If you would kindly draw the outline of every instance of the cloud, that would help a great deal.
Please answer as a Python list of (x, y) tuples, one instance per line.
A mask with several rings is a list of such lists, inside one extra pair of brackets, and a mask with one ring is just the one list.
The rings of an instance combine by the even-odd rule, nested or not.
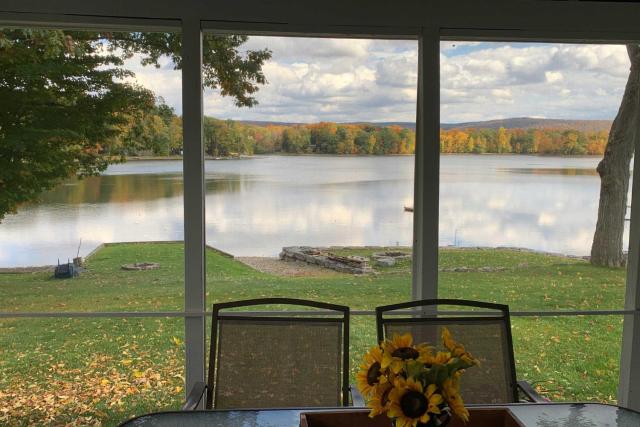
[(366, 58), (370, 47), (376, 41), (364, 39), (342, 39), (286, 37), (252, 36), (244, 46), (244, 50), (260, 50), (267, 48), (271, 50), (278, 61), (286, 63), (291, 62), (296, 62), (303, 58), (335, 59), (340, 58), (350, 60)]
[(206, 91), (205, 104), (205, 113), (219, 117), (239, 119), (312, 122), (325, 120), (342, 122), (349, 121), (385, 121), (392, 120), (415, 121), (415, 108), (417, 77), (417, 42), (378, 40), (324, 39), (300, 38), (296, 39), (260, 37), (250, 39), (249, 45), (252, 49), (267, 47), (273, 51), (273, 57), (263, 68), (268, 84), (262, 87), (256, 95), (259, 105), (250, 109), (240, 109), (233, 106), (232, 100), (221, 99), (217, 91)]
[(557, 82), (562, 81), (564, 77), (562, 73), (563, 72), (555, 71), (546, 71), (545, 74), (545, 79), (547, 83), (553, 83)]
[[(628, 75), (629, 63), (624, 46), (514, 43), (483, 43), (463, 54), (450, 55), (446, 50), (441, 52), (441, 102), (442, 122), (468, 121), (471, 116), (483, 120), (503, 117), (542, 116), (552, 118), (583, 119), (610, 119), (615, 116)], [(505, 90), (509, 91), (510, 97), (501, 96), (506, 94)], [(447, 108), (446, 104), (455, 105), (455, 108)]]
[(153, 91), (157, 96), (161, 96), (167, 104), (171, 106), (180, 114), (182, 110), (182, 78), (180, 70), (175, 70), (173, 62), (165, 57), (159, 59), (160, 67), (148, 66), (141, 66), (141, 55), (135, 55), (131, 58), (126, 60), (124, 66), (127, 69), (132, 71), (136, 74), (134, 79), (129, 79)]
[[(255, 95), (260, 104), (253, 108), (237, 108), (231, 98), (223, 98), (218, 91), (205, 90), (204, 113), (222, 118), (262, 120), (314, 122), (323, 120), (338, 121), (415, 121), (418, 50), (417, 41), (304, 38), (266, 37), (249, 37), (243, 49), (269, 49), (274, 53), (263, 69), (268, 82)], [(629, 71), (629, 62), (625, 46), (517, 43), (459, 42), (441, 42), (441, 118), (443, 122), (452, 122), (522, 116), (577, 119), (610, 119), (615, 116)], [(170, 61), (163, 60), (159, 69), (141, 66), (138, 56), (126, 61), (127, 67), (135, 72), (137, 81), (161, 96), (180, 113), (181, 109), (181, 76)]]

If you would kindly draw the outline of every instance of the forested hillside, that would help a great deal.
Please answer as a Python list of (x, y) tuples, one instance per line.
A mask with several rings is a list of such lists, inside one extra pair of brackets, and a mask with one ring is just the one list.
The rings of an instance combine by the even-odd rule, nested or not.
[[(230, 157), (244, 155), (279, 153), (306, 154), (345, 154), (358, 155), (413, 154), (415, 147), (415, 131), (405, 124), (343, 123), (324, 122), (309, 124), (254, 122), (243, 122), (205, 117), (203, 125), (205, 154), (214, 157)], [(464, 123), (456, 125), (444, 125), (440, 132), (441, 153), (500, 153), (574, 155), (598, 155), (603, 153), (608, 137), (608, 121), (578, 121), (522, 118), (484, 122)], [(140, 119), (130, 124), (121, 137), (129, 155), (158, 155), (180, 154), (182, 147), (181, 120), (167, 105), (161, 104)], [(517, 125), (524, 127), (508, 127)]]

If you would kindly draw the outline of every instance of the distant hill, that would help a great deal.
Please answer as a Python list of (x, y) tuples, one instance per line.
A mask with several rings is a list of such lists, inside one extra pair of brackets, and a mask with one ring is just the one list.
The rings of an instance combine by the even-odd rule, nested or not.
[(512, 118), (496, 120), (473, 122), (441, 124), (442, 129), (456, 129), (483, 128), (496, 129), (503, 127), (506, 129), (523, 128), (546, 129), (559, 129), (563, 130), (568, 129), (586, 132), (603, 131), (609, 131), (612, 123), (612, 120), (576, 120), (554, 119), (545, 119), (521, 117), (523, 118)]
[[(546, 129), (566, 129), (577, 130), (585, 132), (604, 131), (609, 131), (612, 123), (612, 120), (580, 120), (548, 119), (522, 117), (518, 118), (513, 118), (483, 121), (474, 122), (452, 123), (442, 123), (440, 128), (447, 129), (466, 129), (473, 128), (496, 129), (503, 127), (506, 129), (523, 128)], [(411, 122), (348, 122), (343, 124), (366, 124), (383, 127), (390, 126), (397, 126), (410, 129), (415, 130), (415, 123)], [(241, 121), (241, 123), (250, 125), (259, 126), (277, 125), (278, 126), (291, 126), (304, 124), (305, 123), (285, 122), (255, 121)]]

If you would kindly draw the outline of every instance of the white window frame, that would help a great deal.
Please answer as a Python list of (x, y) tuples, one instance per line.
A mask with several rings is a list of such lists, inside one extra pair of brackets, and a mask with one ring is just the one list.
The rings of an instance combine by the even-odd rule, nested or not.
[[(181, 27), (183, 38), (183, 88), (184, 148), (185, 312), (0, 313), (0, 318), (21, 317), (184, 317), (185, 323), (187, 392), (194, 382), (204, 380), (206, 300), (205, 292), (204, 159), (202, 140), (202, 91), (201, 60), (202, 30), (212, 28), (229, 31), (274, 33), (294, 35), (325, 35), (381, 37), (416, 35), (419, 41), (419, 74), (417, 106), (414, 206), (414, 242), (413, 298), (437, 298), (439, 171), (439, 146), (431, 141), (439, 141), (439, 44), (441, 39), (462, 39), (599, 43), (623, 43), (640, 39), (637, 23), (640, 5), (630, 4), (525, 1), (512, 2), (508, 5), (502, 1), (486, 2), (457, 1), (448, 4), (422, 3), (402, 8), (387, 2), (374, 1), (364, 15), (347, 11), (350, 6), (339, 0), (322, 3), (326, 9), (310, 19), (305, 8), (297, 8), (285, 1), (267, 11), (260, 9), (262, 23), (250, 23), (252, 6), (241, 3), (215, 10), (206, 4), (187, 0), (155, 8), (153, 2), (105, 4), (67, 0), (55, 4), (9, 0), (0, 8), (0, 24), (15, 26), (28, 26), (127, 29), (137, 31), (174, 30)], [(618, 400), (620, 404), (640, 411), (640, 167), (634, 167), (625, 310), (570, 312), (519, 312), (511, 314), (522, 316), (597, 315), (624, 314), (624, 324)], [(318, 25), (315, 21), (340, 20), (342, 25)], [(333, 8), (344, 12), (344, 17), (331, 14)], [(61, 9), (74, 15), (52, 14)], [(143, 14), (150, 19), (125, 18)], [(210, 19), (224, 19), (216, 23)], [(464, 6), (466, 14), (459, 13)], [(374, 25), (361, 26), (362, 22)], [(168, 16), (172, 19), (156, 19)]]

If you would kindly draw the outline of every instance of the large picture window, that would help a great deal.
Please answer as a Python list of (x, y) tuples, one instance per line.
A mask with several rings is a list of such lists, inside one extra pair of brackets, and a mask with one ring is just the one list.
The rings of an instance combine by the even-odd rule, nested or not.
[[(304, 5), (284, 12), (279, 4), (250, 13), (234, 4), (219, 10), (191, 1), (144, 9), (145, 3), (61, 5), (27, 2), (0, 6), (0, 183), (0, 424), (114, 424), (145, 412), (179, 409), (192, 385), (204, 379), (212, 303), (262, 297), (302, 298), (347, 305), (352, 309), (350, 337), (351, 383), (364, 352), (376, 343), (374, 307), (419, 298), (462, 298), (510, 305), (517, 374), (553, 401), (589, 400), (640, 408), (633, 386), (640, 382), (638, 365), (640, 196), (632, 204), (632, 157), (637, 109), (630, 109), (629, 87), (636, 88), (640, 56), (637, 40), (636, 5), (624, 3), (605, 8), (583, 2), (524, 2), (513, 10), (491, 2), (459, 15), (459, 5), (393, 7), (375, 2), (366, 10), (329, 1), (313, 18)], [(612, 143), (614, 162), (598, 167)]]
[[(300, 298), (350, 306), (353, 311), (372, 311), (377, 305), (411, 300), (413, 219), (410, 209), (413, 203), (418, 41), (398, 40), (258, 36), (245, 36), (240, 49), (263, 55), (262, 76), (256, 76), (257, 91), (252, 96), (252, 105), (239, 107), (237, 100), (223, 96), (224, 89), (204, 90), (203, 139), (205, 162), (207, 269), (207, 307), (216, 302), (265, 297)], [(354, 373), (363, 354), (375, 340), (374, 317), (355, 315), (352, 323), (351, 368)], [(209, 55), (215, 35), (204, 33), (204, 59)]]
[(0, 155), (2, 162), (0, 213), (0, 425), (85, 423), (108, 423), (160, 407), (178, 408), (184, 396), (184, 320), (164, 317), (184, 311), (184, 278), (181, 75), (174, 62), (180, 53), (180, 32), (150, 32), (7, 27), (0, 29), (0, 100), (3, 112), (0, 122)]
[[(590, 400), (615, 402), (618, 385), (622, 316), (538, 317), (539, 312), (624, 310), (626, 279), (624, 260), (628, 247), (631, 186), (629, 168), (630, 156), (616, 167), (627, 168), (626, 188), (601, 187), (600, 166), (613, 133), (624, 131), (623, 122), (613, 123), (620, 108), (629, 74), (629, 59), (625, 45), (446, 41), (441, 43), (440, 218), (439, 297), (478, 299), (506, 304), (524, 316), (513, 318), (513, 332), (519, 376), (535, 384), (541, 392), (554, 400)], [(606, 234), (619, 236), (617, 258), (612, 252), (609, 266), (597, 257), (603, 243), (594, 238), (604, 225), (598, 222), (599, 201), (613, 197), (626, 202), (615, 227), (610, 224)], [(600, 202), (600, 215), (614, 217)]]

